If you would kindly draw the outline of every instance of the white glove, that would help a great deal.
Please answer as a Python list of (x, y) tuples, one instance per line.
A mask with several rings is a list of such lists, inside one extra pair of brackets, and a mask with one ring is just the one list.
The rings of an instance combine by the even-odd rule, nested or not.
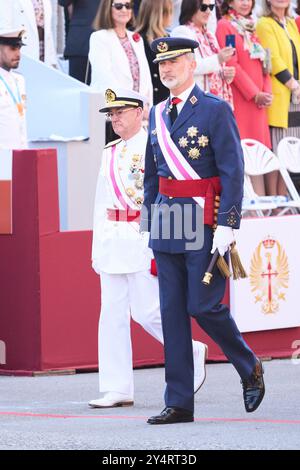
[(212, 248), (211, 253), (214, 253), (217, 248), (221, 256), (223, 256), (228, 249), (230, 245), (234, 242), (234, 233), (232, 228), (230, 227), (218, 225), (215, 231), (214, 235)]

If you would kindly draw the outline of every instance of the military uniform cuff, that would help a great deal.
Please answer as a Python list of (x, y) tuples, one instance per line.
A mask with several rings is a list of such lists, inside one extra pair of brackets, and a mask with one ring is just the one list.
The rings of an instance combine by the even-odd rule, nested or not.
[(241, 217), (239, 212), (235, 206), (233, 206), (229, 211), (225, 212), (219, 212), (218, 217), (218, 225), (221, 225), (230, 227), (234, 229), (238, 229), (240, 225), (240, 223)]

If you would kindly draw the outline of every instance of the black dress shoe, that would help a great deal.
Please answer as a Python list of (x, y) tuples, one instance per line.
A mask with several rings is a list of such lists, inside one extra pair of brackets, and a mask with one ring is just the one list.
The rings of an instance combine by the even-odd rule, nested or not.
[(262, 401), (265, 393), (265, 387), (263, 377), (263, 367), (261, 361), (258, 359), (256, 364), (249, 378), (245, 380), (241, 380), (243, 388), (243, 395), (245, 407), (247, 412), (252, 412), (256, 410)]
[(189, 411), (184, 409), (171, 407), (166, 407), (161, 413), (160, 415), (150, 417), (147, 421), (148, 424), (170, 424), (174, 423), (193, 422), (194, 418), (193, 414)]

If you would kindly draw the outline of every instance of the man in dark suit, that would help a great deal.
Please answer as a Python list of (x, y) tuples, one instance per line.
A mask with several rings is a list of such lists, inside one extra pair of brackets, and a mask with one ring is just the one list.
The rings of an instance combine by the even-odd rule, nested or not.
[(68, 33), (66, 39), (66, 47), (64, 53), (65, 57), (69, 59), (69, 75), (82, 82), (90, 83), (91, 76), (90, 67), (88, 67), (89, 37), (93, 31), (92, 25), (99, 7), (101, 0), (58, 0), (59, 5), (72, 9), (69, 18)]
[(264, 396), (263, 372), (261, 363), (244, 341), (230, 313), (228, 306), (221, 304), (225, 289), (225, 279), (216, 271), (209, 287), (200, 283), (213, 254), (217, 250), (224, 256), (234, 239), (233, 230), (239, 228), (243, 187), (243, 156), (237, 126), (231, 110), (227, 103), (213, 95), (203, 92), (195, 84), (193, 75), (196, 64), (193, 51), (198, 46), (197, 42), (181, 38), (159, 38), (150, 45), (156, 54), (161, 80), (170, 90), (170, 98), (152, 109), (150, 113), (149, 132), (145, 163), (144, 200), (141, 222), (141, 231), (150, 231), (150, 246), (153, 250), (157, 265), (160, 293), (160, 301), (164, 336), (166, 381), (165, 401), (166, 407), (161, 414), (148, 419), (148, 424), (166, 424), (178, 422), (190, 422), (194, 420), (193, 365), (190, 316), (194, 317), (199, 325), (221, 348), (241, 377), (246, 411), (251, 412), (257, 409)]

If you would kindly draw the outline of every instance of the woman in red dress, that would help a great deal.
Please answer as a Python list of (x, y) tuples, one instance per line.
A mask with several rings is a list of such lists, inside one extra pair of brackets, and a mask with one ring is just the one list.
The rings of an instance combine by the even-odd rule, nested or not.
[[(249, 138), (254, 139), (262, 143), (271, 149), (271, 142), (266, 109), (272, 103), (271, 84), (269, 73), (269, 59), (267, 51), (262, 47), (255, 33), (255, 24), (251, 15), (254, 4), (254, 0), (232, 0), (234, 1), (224, 0), (222, 4), (222, 19), (218, 22), (216, 34), (220, 47), (226, 46), (226, 35), (234, 35), (236, 52), (232, 58), (227, 64), (235, 67), (236, 73), (233, 81), (231, 85), (233, 94), (234, 112), (237, 122), (240, 134), (242, 139)], [(265, 195), (264, 178), (260, 177), (251, 178), (256, 192), (261, 195)]]

